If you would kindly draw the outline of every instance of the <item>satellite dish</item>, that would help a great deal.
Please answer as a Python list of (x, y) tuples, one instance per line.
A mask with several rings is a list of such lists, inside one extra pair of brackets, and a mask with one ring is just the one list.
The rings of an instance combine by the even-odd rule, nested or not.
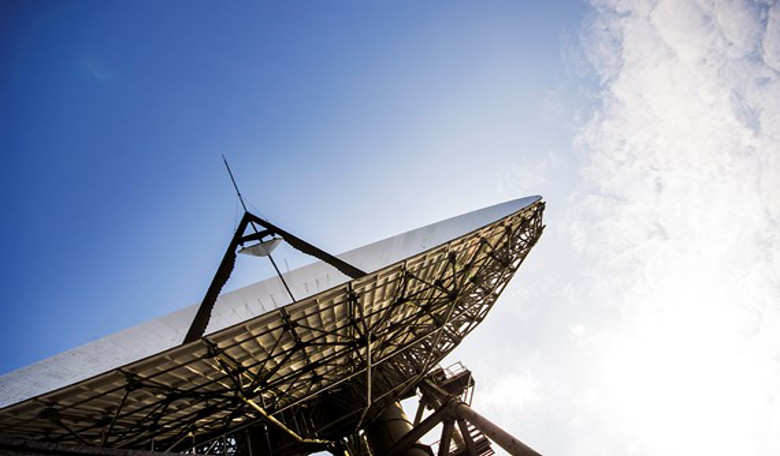
[[(334, 454), (408, 456), (433, 454), (418, 438), (441, 423), (442, 435), (438, 455), (490, 455), (488, 438), (514, 456), (538, 454), (469, 408), (465, 395), (473, 385), (470, 372), (443, 373), (438, 364), (482, 322), (542, 234), (544, 203), (539, 196), (510, 201), (455, 217), (334, 256), (253, 215), (246, 213), (200, 306), (185, 309), (94, 342), (0, 377), (0, 452), (22, 448), (26, 454), (68, 454), (73, 445), (87, 448), (78, 454), (116, 455), (115, 449), (182, 452), (202, 454), (292, 456), (327, 450)], [(277, 234), (292, 246), (322, 260), (286, 273), (297, 300), (276, 302), (286, 296), (278, 280), (264, 281), (226, 294), (218, 295), (231, 270), (239, 244), (257, 241)], [(407, 419), (399, 402), (418, 394), (422, 397), (415, 421)], [(265, 230), (245, 235), (250, 222)], [(425, 410), (434, 412), (423, 420)]]

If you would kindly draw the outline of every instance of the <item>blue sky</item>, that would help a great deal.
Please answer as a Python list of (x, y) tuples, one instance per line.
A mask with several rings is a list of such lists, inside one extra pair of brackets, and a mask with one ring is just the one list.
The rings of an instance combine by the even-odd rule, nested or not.
[(567, 130), (542, 117), (550, 93), (569, 84), (559, 51), (563, 33), (573, 31), (584, 5), (502, 2), (479, 5), (471, 2), (373, 4), (314, 2), (164, 2), (14, 2), (5, 4), (2, 67), (3, 127), (0, 146), (3, 151), (3, 320), (0, 344), (16, 349), (4, 351), (0, 369), (5, 371), (199, 300), (235, 223), (236, 203), (219, 154), (227, 154), (248, 200), (268, 218), (336, 252), (440, 218), (500, 201), (495, 182), (510, 162), (556, 147), (567, 148)]
[[(529, 194), (542, 194), (547, 202), (545, 234), (485, 322), (452, 354), (477, 375), (476, 408), (544, 454), (620, 455), (731, 454), (775, 455), (780, 447), (780, 25), (780, 4), (770, 0), (595, 0), (591, 2), (124, 2), (4, 1), (0, 7), (0, 187), (2, 222), (0, 273), (0, 373), (200, 301), (240, 213), (220, 156), (226, 154), (254, 211), (327, 250), (339, 252), (457, 214)], [(269, 276), (269, 266), (243, 260), (228, 289)], [(279, 250), (279, 262), (294, 268), (306, 259), (288, 250)]]

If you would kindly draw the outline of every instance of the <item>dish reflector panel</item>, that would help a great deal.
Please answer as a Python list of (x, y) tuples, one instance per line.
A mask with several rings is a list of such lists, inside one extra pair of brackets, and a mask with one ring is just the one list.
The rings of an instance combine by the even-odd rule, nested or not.
[[(375, 418), (385, 406), (407, 395), (417, 382), (482, 321), (541, 234), (544, 203), (535, 197), (506, 203), (462, 216), (460, 226), (441, 224), (444, 236), (462, 232), (411, 256), (395, 261), (353, 281), (343, 280), (325, 291), (311, 293), (304, 299), (223, 328), (189, 344), (177, 346), (64, 387), (0, 409), (0, 435), (58, 442), (125, 448), (175, 450), (186, 435), (191, 443), (202, 442), (259, 422), (263, 418), (247, 401), (290, 426), (300, 437), (324, 439), (336, 438)], [(362, 258), (353, 252), (385, 252), (388, 259), (411, 239), (424, 243), (438, 236), (436, 224), (344, 254), (343, 259)], [(358, 267), (373, 270), (353, 260)]]

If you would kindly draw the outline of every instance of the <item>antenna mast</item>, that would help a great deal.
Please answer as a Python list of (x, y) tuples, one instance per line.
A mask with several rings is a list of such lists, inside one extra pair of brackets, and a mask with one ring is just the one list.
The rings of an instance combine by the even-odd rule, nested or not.
[[(248, 212), (245, 202), (237, 184), (228, 162), (224, 154), (222, 154), (222, 157), (232, 183), (245, 213), (249, 213)], [(272, 256), (269, 250), (268, 255), (267, 255), (271, 263), (292, 301), (295, 302), (296, 300)], [(259, 233), (255, 224), (252, 220), (250, 223), (254, 232)]]
[[(245, 212), (249, 212), (248, 211), (242, 195), (240, 191), (228, 162), (224, 154), (222, 154), (223, 161), (227, 169), (230, 178), (238, 197)], [(251, 225), (254, 227), (254, 224)]]

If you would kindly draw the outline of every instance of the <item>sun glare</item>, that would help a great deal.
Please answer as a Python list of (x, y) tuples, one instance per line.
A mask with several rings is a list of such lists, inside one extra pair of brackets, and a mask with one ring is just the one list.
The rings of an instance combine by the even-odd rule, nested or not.
[(713, 263), (702, 256), (669, 264), (661, 277), (655, 277), (653, 289), (645, 296), (634, 296), (635, 316), (621, 331), (604, 338), (602, 347), (606, 392), (605, 402), (619, 420), (615, 425), (652, 454), (748, 453), (768, 410), (764, 392), (769, 390), (767, 365), (751, 354), (756, 353), (756, 314), (742, 304), (744, 293), (742, 281), (730, 280), (713, 273)]

